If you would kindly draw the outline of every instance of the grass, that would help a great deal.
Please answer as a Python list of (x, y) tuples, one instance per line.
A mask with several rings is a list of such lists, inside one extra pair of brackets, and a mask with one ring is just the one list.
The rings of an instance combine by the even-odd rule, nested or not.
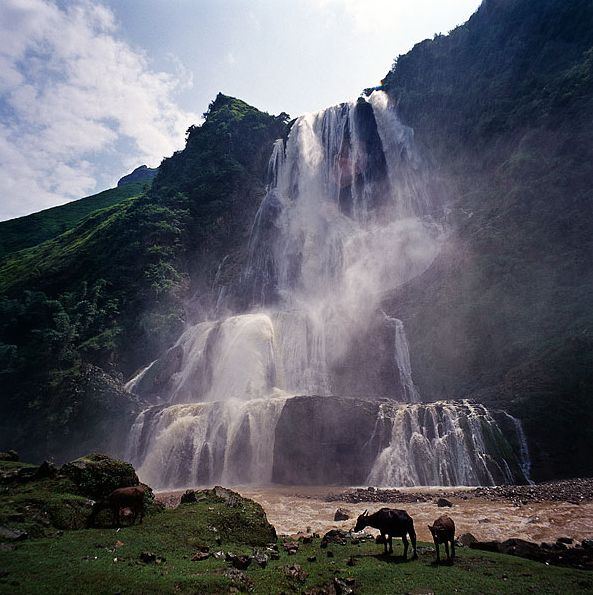
[(150, 186), (150, 182), (137, 182), (110, 189), (103, 192), (29, 215), (0, 223), (0, 259), (15, 252), (38, 245), (71, 229), (86, 217), (95, 211), (115, 205), (126, 199), (144, 194), (145, 187)]
[[(243, 499), (238, 506), (230, 507), (221, 499), (210, 497), (196, 504), (189, 504), (146, 517), (143, 524), (115, 529), (111, 528), (58, 532), (55, 536), (21, 542), (14, 551), (0, 551), (0, 593), (226, 593), (232, 585), (231, 579), (224, 574), (230, 564), (212, 557), (202, 561), (191, 561), (191, 557), (201, 546), (209, 546), (211, 552), (219, 551), (250, 554), (254, 545), (261, 546), (271, 538), (262, 521), (261, 510), (257, 504)], [(354, 579), (356, 594), (427, 593), (569, 593), (590, 592), (593, 587), (593, 575), (584, 571), (552, 567), (519, 558), (459, 548), (455, 565), (433, 566), (434, 554), (421, 544), (418, 561), (403, 562), (400, 557), (401, 545), (396, 543), (394, 556), (382, 556), (382, 546), (368, 541), (355, 545), (329, 545), (327, 549), (320, 548), (320, 538), (308, 544), (301, 543), (296, 555), (287, 555), (279, 539), (280, 560), (269, 562), (264, 570), (253, 564), (244, 572), (255, 593), (303, 592), (328, 585), (337, 577)], [(308, 575), (302, 580), (289, 577), (284, 569), (293, 564), (299, 564)], [(163, 559), (160, 563), (145, 563), (140, 560), (140, 553), (150, 551)], [(317, 562), (306, 561), (309, 556), (316, 556)], [(352, 555), (355, 566), (347, 565)]]

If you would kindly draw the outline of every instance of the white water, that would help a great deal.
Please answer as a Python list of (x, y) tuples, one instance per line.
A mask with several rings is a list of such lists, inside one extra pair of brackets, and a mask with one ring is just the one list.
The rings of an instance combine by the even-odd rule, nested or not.
[[(461, 403), (440, 402), (405, 406), (381, 405), (383, 417), (389, 419), (392, 426), (392, 436), (389, 446), (379, 454), (367, 478), (367, 484), (374, 485), (408, 486), (451, 485), (491, 485), (514, 482), (519, 476), (511, 470), (512, 461), (509, 456), (509, 439), (524, 441), (522, 430), (512, 437), (504, 435), (485, 406), (465, 401)], [(525, 445), (519, 454), (519, 464), (526, 473), (524, 466), (529, 459)]]
[[(276, 141), (269, 163), (269, 188), (254, 221), (249, 247), (249, 258), (238, 291), (247, 296), (247, 312), (189, 326), (174, 347), (181, 361), (158, 396), (171, 404), (155, 413), (143, 412), (133, 427), (130, 454), (143, 480), (158, 487), (222, 481), (228, 483), (266, 483), (272, 480), (275, 429), (287, 397), (298, 394), (328, 396), (349, 385), (341, 378), (346, 366), (361, 378), (373, 366), (381, 333), (390, 335), (392, 375), (379, 386), (362, 384), (366, 393), (413, 403), (421, 400), (413, 381), (408, 345), (402, 320), (381, 315), (380, 304), (384, 296), (427, 269), (439, 251), (443, 233), (430, 214), (438, 210), (428, 192), (420, 160), (413, 146), (413, 131), (399, 122), (384, 93), (374, 92), (368, 100), (339, 105), (296, 119), (286, 143)], [(451, 425), (446, 437), (432, 443), (410, 409), (401, 408), (395, 416), (392, 444), (380, 454), (370, 474), (376, 484), (459, 483), (491, 482), (492, 477), (472, 475), (469, 464), (486, 453), (478, 425), (472, 425), (473, 454), (463, 450), (464, 437), (454, 405), (443, 409), (446, 424)], [(156, 362), (129, 382), (130, 388), (142, 393)], [(397, 429), (403, 422), (414, 427), (407, 445)], [(216, 288), (220, 300), (234, 288)], [(360, 349), (361, 336), (367, 348)]]

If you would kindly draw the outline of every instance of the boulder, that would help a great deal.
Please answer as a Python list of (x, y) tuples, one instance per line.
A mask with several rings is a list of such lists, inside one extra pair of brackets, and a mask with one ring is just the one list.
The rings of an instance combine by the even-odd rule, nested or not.
[(184, 494), (182, 494), (180, 501), (181, 504), (189, 503), (193, 503), (197, 502), (196, 494), (194, 490), (189, 489), (187, 490), (186, 490)]
[(335, 513), (334, 516), (334, 521), (342, 521), (349, 520), (351, 517), (351, 512), (343, 508), (338, 508)]
[(437, 499), (437, 506), (440, 507), (452, 507), (453, 505), (448, 499), (441, 497)]
[(468, 532), (467, 532), (463, 534), (458, 538), (458, 541), (462, 546), (469, 547), (478, 541), (476, 537), (472, 534)]
[(132, 465), (126, 462), (112, 458), (106, 455), (95, 453), (79, 458), (61, 467), (61, 473), (70, 479), (77, 487), (79, 493), (95, 500), (103, 499), (115, 489), (122, 487), (134, 486), (139, 484), (139, 480)]
[(29, 538), (27, 532), (17, 529), (12, 529), (5, 527), (0, 527), (0, 541), (12, 542), (19, 541)]

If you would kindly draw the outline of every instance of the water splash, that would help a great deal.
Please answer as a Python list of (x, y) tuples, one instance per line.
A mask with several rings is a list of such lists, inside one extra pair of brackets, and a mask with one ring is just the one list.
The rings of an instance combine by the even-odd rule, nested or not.
[[(520, 452), (518, 460), (511, 446), (512, 437), (505, 436), (492, 414), (482, 405), (464, 401), (459, 403), (443, 402), (402, 406), (382, 404), (381, 416), (392, 424), (390, 444), (379, 453), (367, 478), (368, 484), (385, 486), (454, 485), (494, 485), (504, 483), (523, 482), (529, 478), (525, 473), (525, 453)], [(513, 426), (521, 433), (520, 423)]]

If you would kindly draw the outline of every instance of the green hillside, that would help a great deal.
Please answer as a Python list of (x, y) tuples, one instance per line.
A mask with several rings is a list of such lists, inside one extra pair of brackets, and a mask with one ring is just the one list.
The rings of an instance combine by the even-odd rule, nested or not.
[(146, 183), (139, 182), (124, 185), (56, 207), (48, 209), (26, 216), (6, 221), (0, 223), (0, 259), (11, 253), (34, 246), (59, 235), (71, 229), (83, 219), (93, 212), (116, 204), (124, 200), (141, 194), (146, 191)]
[[(119, 200), (117, 204), (95, 211), (67, 231), (44, 242), (5, 256), (0, 262), (0, 382), (5, 389), (0, 400), (0, 449), (12, 446), (33, 459), (47, 458), (66, 459), (92, 448), (119, 452), (107, 427), (114, 416), (121, 422), (137, 412), (137, 401), (123, 390), (122, 379), (150, 361), (174, 340), (186, 321), (185, 303), (188, 295), (200, 290), (200, 283), (210, 288), (222, 257), (239, 268), (252, 221), (264, 191), (264, 174), (273, 141), (285, 132), (285, 118), (270, 116), (240, 101), (220, 94), (210, 106), (203, 125), (189, 128), (186, 149), (165, 160), (149, 192)], [(127, 193), (131, 185), (116, 189)]]

